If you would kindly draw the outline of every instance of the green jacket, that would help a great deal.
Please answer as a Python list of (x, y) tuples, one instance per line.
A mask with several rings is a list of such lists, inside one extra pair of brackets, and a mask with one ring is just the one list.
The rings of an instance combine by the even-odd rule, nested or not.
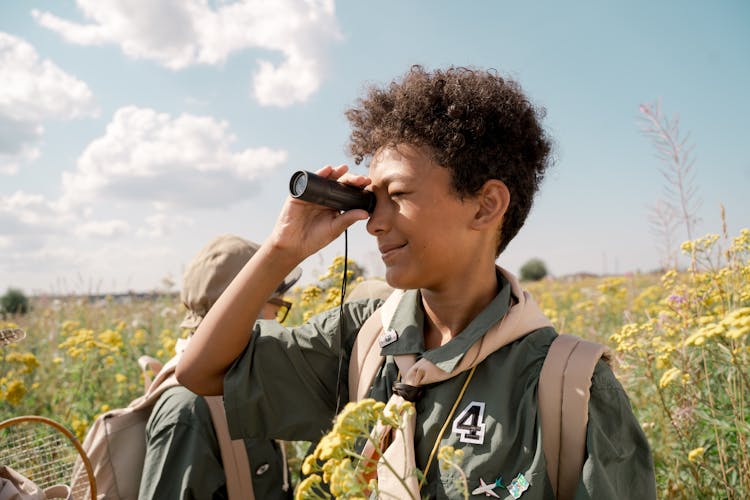
[[(178, 500), (218, 500), (227, 498), (226, 481), (219, 447), (208, 406), (204, 398), (196, 395), (184, 387), (179, 386), (167, 390), (158, 400), (147, 423), (147, 451), (139, 494), (140, 500)], [(291, 486), (286, 492), (282, 490), (284, 465), (278, 444), (268, 439), (246, 439), (245, 442), (252, 471), (253, 488), (257, 499), (285, 500), (292, 498)]]
[[(342, 406), (348, 399), (347, 381), (349, 356), (356, 333), (381, 302), (365, 300), (344, 305), (341, 331), (338, 308), (317, 316), (298, 328), (287, 329), (272, 322), (258, 322), (249, 345), (225, 376), (225, 402), (231, 435), (236, 436), (316, 441), (330, 429), (336, 406), (337, 369), (339, 353), (343, 358), (340, 388)], [(493, 483), (501, 476), (505, 487), (519, 474), (523, 474), (531, 485), (523, 495), (524, 500), (553, 498), (541, 442), (537, 402), (539, 374), (549, 346), (557, 334), (552, 328), (541, 328), (496, 351), (479, 364), (440, 443), (462, 449), (469, 493), (483, 483)], [(656, 498), (653, 462), (646, 438), (632, 411), (628, 397), (607, 364), (600, 361), (595, 370), (591, 392), (587, 438), (587, 455), (576, 499)], [(370, 396), (385, 402), (399, 374), (392, 355), (416, 353), (450, 372), (470, 346), (484, 335), (489, 318), (501, 318), (508, 307), (511, 286), (501, 278), (503, 285), (497, 296), (460, 335), (441, 347), (425, 352), (422, 335), (424, 318), (418, 291), (408, 292), (400, 302), (389, 327), (398, 331), (398, 340), (381, 349), (386, 361), (376, 376)], [(428, 457), (468, 374), (464, 372), (449, 380), (427, 386), (424, 397), (416, 403), (417, 417), (415, 448), (417, 466), (423, 471)], [(442, 472), (435, 462), (428, 472), (422, 495), (431, 498), (462, 498), (455, 487), (455, 474)], [(513, 498), (507, 489), (498, 486), (492, 491), (502, 498)]]

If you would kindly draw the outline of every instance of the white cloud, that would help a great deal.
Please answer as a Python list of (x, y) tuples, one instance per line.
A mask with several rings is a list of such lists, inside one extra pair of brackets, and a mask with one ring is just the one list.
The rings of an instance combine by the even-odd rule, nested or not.
[(102, 221), (94, 221), (78, 224), (74, 229), (74, 233), (80, 237), (102, 237), (111, 238), (111, 237), (125, 234), (129, 232), (130, 226), (126, 221), (115, 219), (116, 220)]
[(234, 52), (249, 49), (262, 49), (281, 53), (283, 60), (279, 63), (258, 59), (258, 72), (253, 76), (252, 93), (261, 104), (284, 107), (305, 100), (320, 87), (325, 69), (324, 56), (327, 43), (342, 38), (335, 18), (334, 0), (240, 0), (232, 3), (220, 2), (214, 7), (206, 0), (146, 0), (123, 2), (116, 0), (77, 0), (78, 7), (91, 23), (83, 24), (68, 21), (48, 12), (33, 10), (32, 14), (39, 24), (56, 32), (70, 42), (83, 45), (117, 44), (126, 55), (132, 58), (153, 60), (171, 69), (180, 69), (196, 64), (220, 65)]
[(234, 152), (230, 149), (236, 138), (229, 132), (227, 123), (218, 121), (211, 117), (185, 114), (175, 117), (149, 109), (129, 106), (117, 110), (104, 135), (90, 143), (78, 159), (76, 171), (63, 173), (63, 206), (71, 207), (100, 200), (151, 203), (156, 207), (177, 207), (192, 208), (226, 206), (245, 198), (255, 189), (260, 178), (286, 161), (287, 152), (263, 147)]
[(36, 194), (30, 194), (23, 191), (17, 191), (10, 195), (0, 197), (0, 234), (8, 239), (2, 245), (3, 253), (0, 269), (4, 267), (13, 268), (11, 256), (15, 254), (23, 255), (41, 249), (51, 240), (68, 232), (70, 227), (74, 225), (75, 217), (71, 214), (60, 209), (57, 203), (47, 200), (44, 196)]
[(193, 225), (193, 220), (188, 217), (180, 215), (170, 215), (163, 213), (157, 213), (146, 217), (146, 226), (137, 230), (136, 235), (140, 237), (153, 238), (162, 238), (169, 235), (174, 234), (179, 227)]
[(18, 191), (8, 196), (0, 197), (0, 233), (11, 234), (25, 227), (29, 231), (54, 230), (70, 222), (70, 214), (60, 210), (56, 203), (48, 201), (43, 195), (25, 193), (24, 191)]
[(259, 71), (255, 77), (252, 91), (254, 96), (262, 105), (283, 107), (297, 101), (304, 101), (319, 87), (319, 75), (321, 70), (317, 61), (313, 59), (307, 59), (303, 57), (291, 56), (278, 67), (266, 61), (261, 61)]
[(50, 61), (40, 59), (35, 49), (24, 40), (0, 31), (0, 74), (2, 78), (0, 85), (0, 174), (14, 174), (18, 172), (21, 165), (36, 158), (40, 154), (36, 144), (43, 134), (43, 121), (53, 119), (72, 119), (96, 115), (97, 111), (91, 91), (85, 83), (66, 73)]
[[(117, 111), (101, 136), (90, 143), (78, 158), (75, 168), (63, 173), (60, 197), (53, 199), (19, 190), (9, 195), (0, 195), (0, 274), (7, 280), (30, 279), (39, 286), (57, 290), (69, 287), (54, 274), (63, 270), (69, 282), (85, 291), (102, 276), (118, 276), (117, 283), (105, 284), (107, 288), (150, 287), (155, 273), (180, 271), (179, 264), (188, 258), (182, 245), (173, 242), (190, 240), (192, 233), (204, 235), (207, 222), (198, 222), (208, 206), (226, 211), (240, 206), (256, 193), (265, 175), (287, 161), (287, 152), (268, 148), (237, 148), (228, 124), (210, 117), (187, 114), (176, 116), (136, 107), (125, 107)], [(153, 251), (154, 244), (162, 245), (146, 264), (134, 254)], [(120, 268), (112, 269), (113, 263), (119, 263)]]

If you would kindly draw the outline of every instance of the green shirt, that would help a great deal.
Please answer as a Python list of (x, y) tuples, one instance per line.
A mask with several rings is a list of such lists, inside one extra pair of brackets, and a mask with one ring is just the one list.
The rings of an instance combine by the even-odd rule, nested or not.
[[(227, 498), (226, 481), (219, 447), (208, 406), (204, 398), (196, 395), (184, 387), (179, 386), (167, 390), (158, 400), (151, 414), (146, 428), (147, 450), (138, 499), (168, 500), (173, 499), (219, 500)], [(282, 491), (284, 465), (277, 443), (268, 439), (246, 439), (245, 443), (252, 472), (253, 489), (257, 499), (292, 499), (291, 487), (287, 492)]]
[[(272, 322), (258, 322), (249, 345), (225, 376), (225, 402), (231, 435), (316, 441), (330, 428), (336, 406), (337, 371), (339, 352), (343, 355), (340, 389), (342, 406), (348, 399), (347, 379), (349, 356), (355, 335), (363, 323), (382, 302), (365, 300), (344, 305), (341, 331), (338, 308), (317, 316), (298, 328), (286, 329)], [(540, 422), (537, 412), (537, 389), (540, 371), (549, 346), (557, 334), (552, 328), (541, 328), (496, 351), (479, 364), (438, 446), (452, 445), (466, 453), (462, 467), (467, 476), (469, 493), (483, 483), (492, 484), (501, 476), (504, 487), (522, 473), (531, 485), (523, 495), (524, 500), (553, 498), (541, 442)], [(599, 361), (594, 374), (590, 397), (586, 461), (576, 495), (577, 499), (655, 498), (655, 478), (652, 458), (646, 438), (631, 409), (627, 396), (607, 364)], [(468, 348), (483, 336), (487, 329), (506, 313), (510, 297), (510, 285), (502, 279), (503, 286), (495, 299), (462, 332), (445, 345), (425, 352), (423, 342), (424, 315), (418, 291), (407, 291), (396, 311), (389, 327), (399, 332), (398, 340), (380, 350), (387, 357), (374, 382), (369, 396), (386, 402), (399, 373), (392, 356), (411, 352), (427, 358), (445, 371), (454, 368)], [(439, 433), (468, 375), (468, 371), (448, 380), (427, 386), (424, 397), (416, 403), (417, 417), (415, 444), (417, 466), (423, 471)], [(456, 475), (441, 472), (435, 459), (428, 472), (422, 495), (432, 498), (462, 498), (454, 487)], [(508, 490), (499, 486), (492, 491), (502, 498), (512, 498)]]

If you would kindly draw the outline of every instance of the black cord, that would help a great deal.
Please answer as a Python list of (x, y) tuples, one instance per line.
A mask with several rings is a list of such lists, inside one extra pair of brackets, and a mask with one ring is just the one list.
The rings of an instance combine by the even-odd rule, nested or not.
[(341, 403), (341, 374), (343, 362), (343, 345), (342, 341), (343, 335), (343, 313), (344, 299), (346, 292), (348, 268), (348, 229), (345, 229), (344, 234), (344, 263), (341, 290), (339, 311), (338, 330), (338, 343), (339, 351), (337, 375), (336, 396), (336, 407), (334, 415), (334, 419), (338, 415)]

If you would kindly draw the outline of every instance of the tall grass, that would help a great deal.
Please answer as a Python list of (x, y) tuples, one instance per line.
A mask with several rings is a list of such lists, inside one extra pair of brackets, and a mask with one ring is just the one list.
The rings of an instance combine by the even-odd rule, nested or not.
[[(655, 460), (659, 498), (746, 498), (750, 493), (750, 455), (747, 442), (750, 435), (750, 345), (750, 230), (744, 229), (737, 235), (713, 234), (682, 244), (682, 250), (692, 265), (685, 271), (615, 276), (551, 279), (525, 284), (558, 329), (609, 345), (614, 350), (615, 371), (628, 392), (635, 411), (650, 441)], [(96, 416), (109, 408), (122, 407), (143, 392), (142, 377), (136, 358), (147, 353), (166, 361), (172, 355), (183, 310), (174, 296), (164, 295), (145, 300), (118, 301), (111, 298), (93, 302), (81, 298), (57, 299), (34, 298), (31, 313), (0, 322), (0, 327), (19, 326), (27, 331), (28, 338), (0, 349), (0, 420), (27, 413), (51, 417), (72, 428), (80, 438)], [(338, 257), (317, 283), (294, 291), (293, 323), (338, 304), (339, 281), (343, 260)], [(299, 467), (308, 443), (294, 443), (292, 463)]]
[(158, 295), (146, 299), (126, 298), (116, 300), (111, 297), (93, 301), (84, 297), (32, 298), (30, 313), (0, 321), (0, 327), (19, 327), (26, 331), (27, 338), (0, 349), (0, 420), (26, 414), (44, 415), (71, 427), (80, 439), (96, 416), (110, 409), (124, 406), (143, 392), (143, 376), (137, 361), (141, 355), (147, 354), (165, 361), (174, 354), (174, 346), (180, 333), (178, 329), (183, 309), (174, 295)]

